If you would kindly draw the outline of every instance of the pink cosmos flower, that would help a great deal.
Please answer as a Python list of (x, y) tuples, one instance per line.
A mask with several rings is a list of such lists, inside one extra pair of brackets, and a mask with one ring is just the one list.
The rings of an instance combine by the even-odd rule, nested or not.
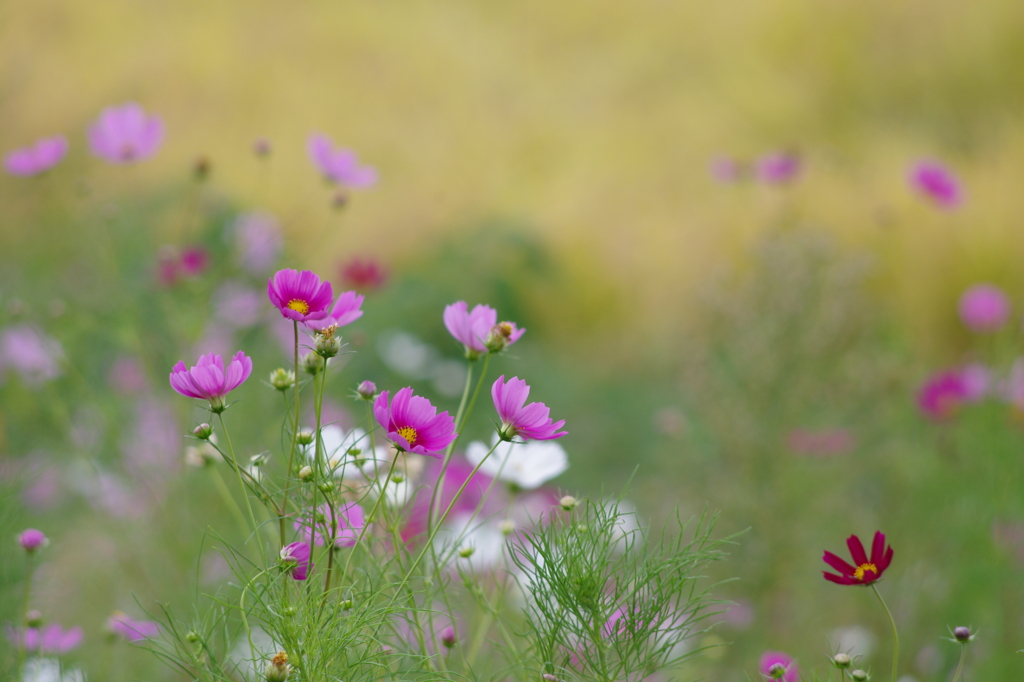
[(412, 387), (405, 387), (396, 393), (393, 402), (389, 403), (389, 391), (383, 391), (375, 400), (373, 408), (375, 418), (385, 431), (387, 438), (400, 450), (437, 457), (456, 437), (454, 420), (447, 411), (438, 414), (436, 408), (425, 398), (413, 395)]
[(294, 527), (301, 532), (302, 537), (307, 537), (318, 546), (324, 546), (333, 537), (335, 547), (350, 547), (355, 545), (365, 525), (365, 519), (363, 509), (355, 502), (339, 504), (333, 513), (330, 505), (325, 504), (318, 507), (318, 514), (324, 519), (315, 523), (316, 528), (314, 533), (313, 525), (308, 514), (303, 518), (294, 522)]
[(960, 371), (961, 379), (964, 385), (965, 391), (964, 399), (968, 402), (978, 402), (988, 395), (991, 389), (992, 380), (990, 371), (985, 365), (978, 363), (973, 363), (963, 367)]
[(795, 180), (801, 169), (800, 157), (795, 154), (783, 152), (774, 152), (761, 157), (757, 161), (755, 167), (756, 177), (762, 182), (768, 184), (782, 184)]
[(771, 677), (769, 670), (776, 665), (781, 665), (787, 672), (780, 678), (786, 682), (798, 682), (799, 678), (798, 668), (794, 659), (790, 656), (782, 652), (768, 651), (761, 656), (759, 663), (759, 672), (766, 677)]
[(330, 326), (336, 326), (341, 327), (349, 324), (362, 316), (364, 311), (360, 308), (365, 297), (353, 291), (348, 291), (339, 295), (333, 307), (328, 315), (322, 319), (306, 321), (306, 326), (314, 330), (318, 331)]
[[(494, 478), (481, 471), (473, 473), (474, 465), (461, 457), (455, 456), (451, 460), (445, 474), (444, 481), (438, 495), (438, 508), (442, 514), (454, 501), (451, 516), (456, 517), (462, 514), (471, 514), (481, 507), (480, 518), (485, 518), (499, 510), (501, 504), (496, 495), (487, 495)], [(432, 491), (428, 486), (421, 486), (416, 489), (406, 526), (402, 531), (402, 538), (407, 541), (426, 531)], [(438, 480), (443, 465), (441, 461), (433, 461), (425, 468), (422, 480)], [(456, 494), (465, 482), (466, 488), (456, 500)]]
[(159, 635), (159, 626), (156, 622), (150, 621), (135, 620), (119, 611), (112, 614), (107, 621), (107, 629), (112, 633), (120, 636), (130, 643), (155, 638)]
[(32, 553), (48, 544), (48, 540), (43, 532), (39, 530), (30, 528), (22, 532), (18, 537), (19, 545), (27, 552)]
[(443, 318), (444, 323), (450, 334), (465, 347), (467, 352), (484, 353), (488, 351), (484, 343), (488, 335), (497, 322), (497, 312), (491, 307), (484, 305), (476, 305), (471, 312), (467, 311), (468, 305), (463, 301), (459, 301), (445, 307)]
[(308, 574), (312, 569), (312, 564), (310, 561), (311, 550), (309, 544), (302, 542), (296, 542), (283, 547), (280, 553), (280, 557), (285, 567), (285, 569), (294, 580), (301, 581), (306, 580)]
[(31, 146), (16, 150), (10, 153), (5, 157), (4, 164), (6, 170), (9, 174), (19, 176), (32, 176), (40, 174), (56, 166), (65, 157), (68, 147), (67, 139), (63, 136), (55, 136), (53, 137), (40, 139)]
[(907, 176), (908, 182), (912, 188), (928, 198), (940, 208), (950, 210), (958, 207), (963, 201), (963, 193), (960, 181), (956, 177), (945, 165), (933, 160), (920, 160), (912, 166)]
[(359, 166), (355, 153), (348, 149), (335, 148), (330, 138), (324, 134), (316, 133), (310, 136), (308, 142), (308, 149), (310, 157), (314, 164), (328, 180), (354, 188), (360, 188), (372, 186), (378, 181), (377, 170), (369, 166)]
[(252, 360), (239, 350), (225, 369), (221, 355), (215, 354), (207, 354), (201, 356), (196, 366), (188, 369), (181, 360), (174, 367), (170, 375), (170, 384), (175, 391), (187, 397), (209, 400), (212, 409), (223, 409), (223, 397), (242, 384), (252, 372)]
[(530, 440), (551, 440), (567, 435), (567, 431), (558, 431), (565, 424), (563, 419), (554, 424), (549, 416), (549, 408), (542, 403), (532, 403), (525, 405), (530, 389), (524, 380), (514, 377), (505, 383), (503, 374), (492, 386), (492, 396), (494, 404), (502, 423), (499, 435), (503, 440), (510, 440), (516, 436)]
[(300, 272), (293, 269), (283, 269), (274, 274), (268, 281), (267, 293), (271, 301), (280, 311), (285, 318), (300, 322), (305, 322), (323, 319), (329, 314), (328, 308), (333, 300), (333, 290), (330, 282), (323, 281), (313, 272), (306, 270)]
[(63, 352), (60, 343), (27, 324), (19, 324), (0, 331), (0, 380), (9, 368), (17, 371), (25, 383), (35, 386), (61, 375), (60, 360)]
[(1009, 299), (1002, 289), (994, 285), (982, 283), (971, 286), (961, 296), (958, 306), (959, 315), (966, 326), (971, 330), (978, 333), (995, 332), (1004, 326), (1011, 312), (1011, 307)]
[(63, 655), (76, 648), (80, 645), (83, 639), (83, 632), (81, 628), (76, 626), (65, 630), (60, 624), (52, 623), (42, 628), (26, 628), (20, 631), (7, 627), (7, 637), (12, 644), (23, 647), (26, 651), (37, 652), (42, 655)]
[(929, 377), (919, 391), (917, 400), (919, 408), (925, 416), (934, 421), (946, 421), (952, 418), (968, 398), (968, 389), (960, 371), (948, 370)]
[(95, 123), (88, 130), (89, 143), (94, 154), (113, 164), (131, 163), (149, 158), (159, 149), (164, 136), (164, 126), (161, 117), (147, 115), (141, 106), (135, 103), (128, 103), (121, 106), (106, 108)]
[(370, 290), (377, 289), (383, 286), (387, 278), (387, 274), (382, 266), (376, 261), (370, 258), (362, 259), (357, 257), (342, 265), (340, 271), (342, 282), (346, 285), (358, 290)]
[(198, 246), (194, 246), (186, 249), (182, 254), (180, 260), (180, 268), (183, 274), (188, 277), (196, 277), (202, 274), (208, 267), (210, 258), (208, 252), (204, 247)]

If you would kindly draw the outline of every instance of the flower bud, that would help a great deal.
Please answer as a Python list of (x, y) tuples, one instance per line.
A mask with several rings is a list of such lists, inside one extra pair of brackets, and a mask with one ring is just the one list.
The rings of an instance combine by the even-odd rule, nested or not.
[(283, 615), (290, 618), (296, 615), (297, 609), (293, 606), (288, 606), (283, 609), (282, 612)]
[(200, 640), (200, 636), (194, 631), (189, 631), (185, 637), (186, 641), (191, 643), (195, 643)]
[(499, 522), (498, 527), (501, 533), (505, 536), (512, 534), (515, 530), (515, 524), (513, 520), (509, 519), (506, 519)]
[(29, 610), (25, 616), (25, 623), (27, 627), (34, 628), (40, 627), (43, 623), (43, 617), (41, 612), (37, 610)]
[(957, 642), (965, 643), (971, 640), (973, 636), (969, 628), (965, 626), (959, 626), (954, 629), (953, 634)]
[(463, 558), (468, 558), (472, 556), (475, 552), (475, 548), (471, 546), (464, 546), (458, 550), (459, 556)]
[(20, 545), (27, 553), (32, 554), (37, 550), (50, 544), (43, 532), (36, 529), (27, 529), (18, 536), (18, 541)]
[(335, 484), (331, 481), (325, 481), (320, 484), (319, 487), (320, 490), (325, 493), (331, 493), (335, 488)]
[(303, 370), (307, 373), (314, 376), (323, 371), (326, 365), (326, 360), (315, 352), (309, 352), (302, 358), (301, 363)]
[(373, 400), (376, 394), (377, 389), (374, 383), (368, 380), (366, 380), (359, 384), (356, 390), (359, 397), (365, 400)]
[(354, 605), (353, 599), (347, 599), (340, 602), (340, 605), (342, 609), (347, 611), (352, 609)]
[(280, 391), (285, 391), (291, 388), (295, 385), (295, 376), (294, 372), (283, 368), (279, 368), (271, 372), (270, 377), (270, 382), (273, 387)]
[(253, 144), (253, 152), (259, 157), (266, 157), (272, 152), (272, 146), (269, 140), (265, 138), (257, 138)]
[(313, 471), (311, 466), (307, 465), (301, 468), (298, 473), (299, 479), (303, 481), (310, 481), (313, 477)]
[(869, 675), (864, 671), (860, 669), (856, 669), (850, 673), (851, 679), (855, 682), (865, 682), (869, 679)]
[(296, 441), (299, 445), (303, 445), (303, 446), (312, 444), (314, 437), (313, 432), (309, 430), (300, 430), (296, 435)]
[(196, 427), (193, 431), (194, 435), (201, 440), (205, 440), (209, 439), (213, 432), (212, 427), (207, 423), (202, 423)]
[(573, 496), (567, 495), (559, 499), (559, 504), (563, 510), (568, 511), (572, 510), (578, 505), (578, 501)]
[(184, 457), (186, 465), (197, 468), (203, 468), (215, 461), (220, 455), (214, 447), (207, 442), (197, 447), (193, 446), (186, 447)]
[(280, 651), (273, 658), (266, 668), (264, 673), (264, 677), (267, 682), (286, 682), (291, 672), (291, 668), (288, 655), (284, 652)]
[(541, 676), (541, 679), (545, 682), (559, 682), (559, 678), (554, 675), (549, 673), (546, 673)]
[(336, 356), (340, 352), (341, 346), (341, 341), (340, 337), (336, 337), (334, 333), (337, 329), (337, 325), (333, 325), (326, 328), (315, 335), (315, 349), (317, 354), (323, 358), (328, 358)]
[(844, 653), (838, 653), (832, 658), (832, 662), (835, 667), (839, 669), (845, 669), (850, 667), (852, 660), (848, 654)]
[(455, 646), (456, 642), (456, 634), (454, 628), (451, 626), (446, 626), (441, 632), (441, 641), (444, 646), (449, 649)]
[(514, 330), (514, 325), (509, 322), (501, 322), (492, 327), (483, 343), (490, 353), (498, 353), (505, 349), (509, 344)]
[(786, 666), (780, 663), (775, 663), (769, 667), (767, 672), (768, 676), (772, 679), (779, 679), (783, 678), (786, 673)]

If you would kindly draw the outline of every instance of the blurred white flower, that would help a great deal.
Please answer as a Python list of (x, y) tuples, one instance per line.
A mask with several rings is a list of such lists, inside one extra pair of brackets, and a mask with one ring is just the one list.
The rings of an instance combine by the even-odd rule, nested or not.
[[(370, 452), (371, 440), (363, 429), (357, 428), (347, 431), (333, 424), (321, 428), (321, 437), (323, 445), (322, 455), (336, 478), (346, 477), (360, 479), (365, 478), (365, 472), (371, 472), (389, 462), (389, 448), (382, 444), (377, 446), (374, 452)], [(316, 450), (314, 444), (305, 447), (305, 454), (310, 461), (315, 460)], [(349, 454), (354, 447), (360, 450), (359, 455)]]
[(22, 682), (85, 682), (85, 673), (78, 668), (62, 672), (59, 660), (54, 658), (34, 658), (28, 659), (24, 664)]
[[(531, 490), (556, 477), (568, 469), (568, 457), (561, 445), (553, 441), (530, 441), (523, 443), (500, 443), (492, 454), (479, 469), (488, 475), (513, 484), (525, 490)], [(475, 441), (467, 446), (466, 457), (472, 464), (477, 465), (484, 459), (490, 449), (483, 442)], [(497, 433), (491, 442), (497, 442)]]
[[(434, 544), (439, 556), (447, 555), (447, 563), (467, 565), (472, 571), (484, 571), (490, 569), (502, 560), (505, 551), (506, 537), (500, 528), (500, 522), (481, 519), (469, 511), (452, 515), (435, 537)], [(460, 553), (470, 555), (464, 557)]]
[(830, 637), (830, 641), (835, 651), (848, 653), (852, 656), (860, 656), (867, 659), (874, 650), (876, 645), (876, 636), (862, 626), (850, 626), (833, 630)]

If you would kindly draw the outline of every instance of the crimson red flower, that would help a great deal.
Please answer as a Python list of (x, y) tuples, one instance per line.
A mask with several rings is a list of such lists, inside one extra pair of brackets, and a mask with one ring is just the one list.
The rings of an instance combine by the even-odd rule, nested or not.
[(869, 559), (860, 540), (856, 535), (852, 535), (846, 540), (854, 565), (849, 564), (838, 556), (828, 551), (824, 552), (823, 560), (841, 574), (839, 575), (823, 571), (824, 577), (832, 582), (843, 585), (868, 585), (879, 579), (890, 564), (893, 554), (893, 549), (885, 545), (885, 535), (877, 530), (873, 538), (871, 555)]

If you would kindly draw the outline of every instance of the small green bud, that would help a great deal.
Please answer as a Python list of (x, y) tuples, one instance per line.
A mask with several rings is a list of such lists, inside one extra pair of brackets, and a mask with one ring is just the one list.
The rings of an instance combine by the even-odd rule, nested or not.
[(312, 444), (314, 439), (314, 435), (312, 431), (308, 430), (300, 430), (296, 435), (296, 441), (299, 445), (303, 445), (303, 446)]
[(270, 382), (273, 387), (280, 391), (285, 391), (291, 388), (295, 385), (295, 376), (294, 372), (283, 368), (279, 368), (271, 372), (270, 377)]
[(856, 669), (850, 673), (851, 679), (855, 682), (865, 682), (869, 679), (869, 675), (864, 671), (860, 669)]
[(589, 531), (588, 527), (584, 524), (579, 524), (575, 526), (575, 531), (579, 533), (585, 533)]
[(832, 658), (832, 662), (836, 668), (841, 669), (849, 668), (852, 663), (851, 657), (845, 653), (838, 653)]
[(472, 556), (475, 552), (475, 548), (471, 546), (465, 546), (460, 548), (458, 552), (459, 556), (463, 558), (468, 558)]
[(287, 617), (293, 617), (297, 612), (297, 608), (293, 606), (289, 606), (282, 609), (282, 614)]
[(198, 438), (202, 440), (208, 440), (212, 434), (213, 430), (211, 426), (207, 423), (202, 423), (196, 427), (193, 431), (194, 435)]
[(185, 637), (186, 641), (192, 643), (197, 643), (200, 639), (199, 635), (194, 631), (189, 631)]
[(309, 352), (302, 358), (301, 363), (303, 370), (309, 374), (315, 376), (325, 369), (327, 361), (316, 352)]
[(340, 605), (342, 609), (347, 611), (352, 609), (354, 605), (353, 599), (347, 599), (340, 602)]
[(322, 492), (327, 493), (332, 492), (335, 488), (335, 484), (331, 481), (325, 481), (319, 484), (319, 488)]
[(564, 511), (569, 511), (575, 508), (578, 504), (576, 498), (570, 495), (566, 495), (560, 499), (559, 504)]
[(515, 530), (515, 524), (513, 520), (509, 519), (503, 519), (498, 525), (500, 532), (505, 536), (512, 534)]
[(313, 471), (311, 466), (307, 465), (301, 468), (298, 473), (299, 479), (305, 482), (307, 482), (313, 478)]

